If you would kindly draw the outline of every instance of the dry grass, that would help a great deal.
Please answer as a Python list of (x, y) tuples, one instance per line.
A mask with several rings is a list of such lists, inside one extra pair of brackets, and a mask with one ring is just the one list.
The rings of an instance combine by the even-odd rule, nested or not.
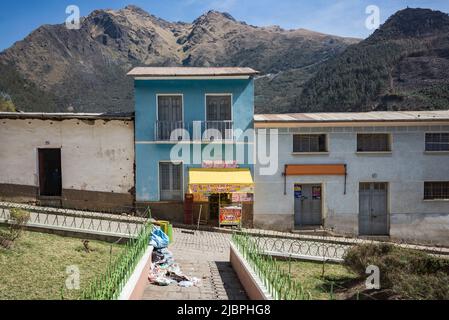
[(365, 270), (367, 266), (374, 265), (378, 267), (380, 271), (380, 282), (381, 290), (388, 294), (385, 298), (392, 299), (449, 300), (449, 259), (436, 257), (416, 250), (397, 247), (390, 244), (366, 244), (352, 247), (347, 253), (345, 257), (345, 265), (359, 275), (361, 279), (366, 278)]
[(312, 299), (321, 300), (331, 299), (330, 293), (331, 289), (331, 282), (334, 286), (334, 293), (339, 288), (353, 281), (357, 278), (357, 275), (340, 264), (328, 263), (324, 264), (324, 278), (323, 275), (323, 263), (306, 261), (291, 261), (291, 265), (289, 269), (289, 261), (278, 261), (282, 269), (291, 273), (293, 280), (294, 280), (302, 284), (306, 292), (310, 292)]
[[(0, 247), (0, 300), (29, 300), (40, 299), (44, 300), (67, 299), (77, 299), (81, 292), (95, 276), (103, 272), (106, 268), (111, 258), (114, 259), (121, 251), (123, 247), (119, 245), (112, 245), (112, 258), (110, 252), (111, 245), (105, 242), (91, 241), (88, 246), (94, 251), (87, 253), (80, 239), (70, 238), (34, 232), (25, 232), (15, 241), (13, 249), (8, 250)], [(65, 290), (65, 282), (67, 278), (66, 268), (72, 265), (77, 265), (80, 271), (80, 282), (81, 290)]]

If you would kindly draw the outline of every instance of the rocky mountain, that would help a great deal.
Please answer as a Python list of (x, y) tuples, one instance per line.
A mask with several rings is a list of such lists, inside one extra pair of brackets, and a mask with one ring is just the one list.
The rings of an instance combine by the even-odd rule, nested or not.
[(289, 112), (310, 111), (350, 111), (397, 110), (449, 109), (449, 17), (446, 13), (424, 9), (414, 9), (408, 8), (398, 12), (389, 18), (383, 25), (364, 41), (350, 46), (341, 54), (320, 65), (318, 69), (302, 86), (303, 90), (299, 98), (290, 108)]
[(286, 30), (276, 27), (257, 27), (235, 20), (230, 14), (213, 11), (208, 12), (191, 23), (169, 22), (154, 16), (135, 6), (128, 6), (120, 10), (98, 10), (83, 18), (80, 30), (69, 30), (63, 25), (44, 25), (0, 54), (0, 94), (10, 96), (17, 109), (27, 111), (74, 111), (78, 112), (119, 111), (130, 111), (133, 107), (133, 82), (124, 75), (134, 66), (250, 66), (262, 72), (262, 76), (256, 80), (256, 111), (261, 112), (286, 112), (299, 98), (304, 82), (311, 78), (322, 63), (340, 54), (350, 45), (360, 40), (327, 35), (302, 29)]

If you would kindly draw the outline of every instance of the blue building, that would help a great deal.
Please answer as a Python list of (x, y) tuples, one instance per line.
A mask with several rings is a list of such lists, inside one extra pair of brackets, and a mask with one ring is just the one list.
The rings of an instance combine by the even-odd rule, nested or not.
[(132, 70), (128, 75), (134, 77), (135, 95), (135, 116), (136, 206), (142, 208), (150, 207), (153, 215), (157, 218), (180, 222), (185, 220), (184, 213), (190, 209), (185, 204), (186, 194), (189, 203), (194, 200), (191, 207), (195, 221), (201, 210), (201, 219), (213, 224), (218, 221), (218, 207), (225, 205), (235, 205), (237, 201), (243, 208), (243, 221), (252, 221), (252, 182), (254, 158), (253, 152), (254, 140), (253, 120), (254, 112), (254, 76), (258, 73), (250, 68), (139, 67)]

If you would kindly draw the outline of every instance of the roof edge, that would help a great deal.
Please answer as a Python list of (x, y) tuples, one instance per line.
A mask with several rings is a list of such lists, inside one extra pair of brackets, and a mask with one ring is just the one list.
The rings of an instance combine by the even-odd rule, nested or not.
[(166, 78), (177, 78), (200, 77), (223, 77), (254, 76), (260, 74), (260, 72), (248, 67), (135, 67), (127, 73), (127, 76), (135, 77), (138, 78), (143, 77)]
[(57, 120), (73, 119), (100, 120), (134, 120), (134, 112), (124, 113), (47, 113), (25, 112), (0, 112), (0, 119), (34, 119)]

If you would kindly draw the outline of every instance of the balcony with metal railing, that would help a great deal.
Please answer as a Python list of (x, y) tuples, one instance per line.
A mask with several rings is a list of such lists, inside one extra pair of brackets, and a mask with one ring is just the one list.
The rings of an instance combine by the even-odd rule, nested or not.
[(234, 141), (234, 134), (233, 121), (224, 120), (226, 121), (194, 121), (191, 123), (180, 121), (156, 121), (155, 126), (155, 141), (166, 142), (197, 141), (211, 142), (216, 141)]

